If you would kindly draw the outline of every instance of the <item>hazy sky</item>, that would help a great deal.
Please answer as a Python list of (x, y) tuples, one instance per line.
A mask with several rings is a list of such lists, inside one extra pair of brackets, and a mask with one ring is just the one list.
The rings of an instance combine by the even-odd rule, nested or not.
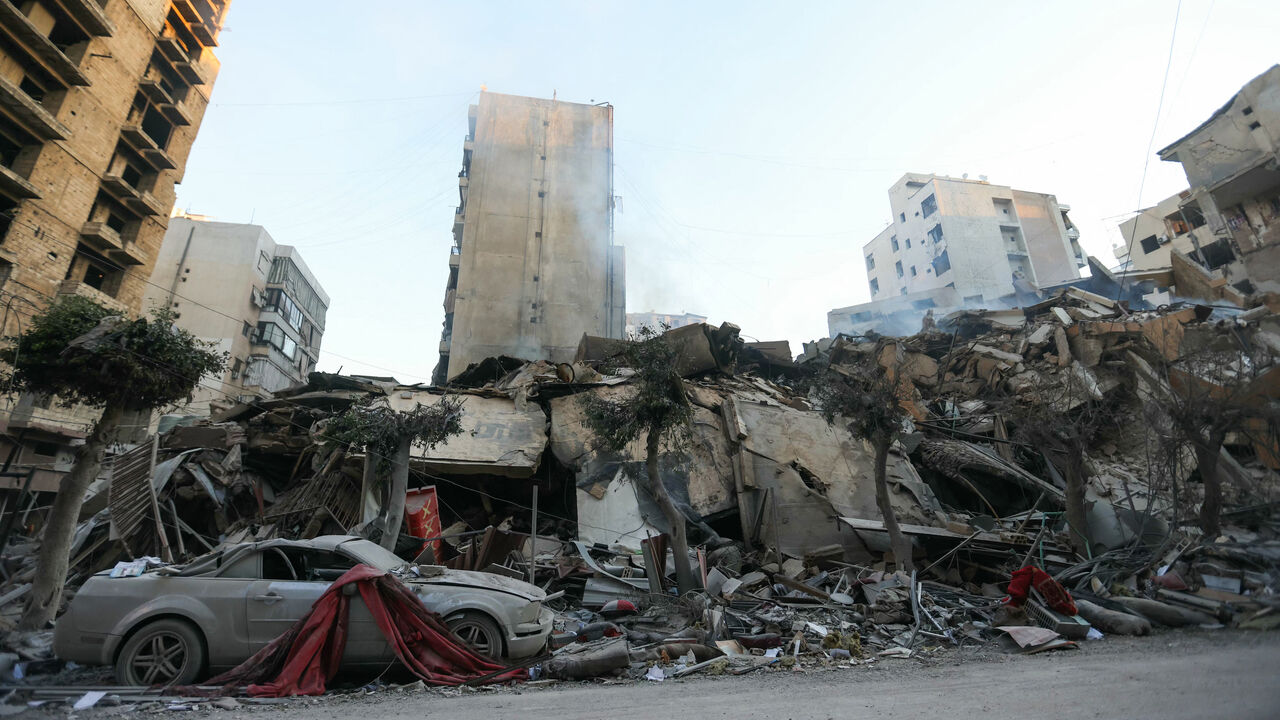
[[(223, 66), (178, 194), (179, 207), (223, 221), (261, 223), (278, 242), (296, 245), (332, 299), (320, 367), (426, 381), (438, 358), (444, 289), (467, 109), (479, 89), (581, 102), (610, 102), (615, 106), (617, 241), (626, 246), (629, 311), (694, 312), (738, 324), (748, 337), (802, 342), (827, 335), (826, 311), (870, 299), (860, 248), (890, 221), (887, 188), (905, 172), (986, 175), (994, 183), (1053, 194), (1070, 207), (1086, 250), (1113, 265), (1118, 220), (1140, 206), (1138, 193), (1178, 7), (1177, 1), (961, 2), (870, 3), (635, 3), (233, 0), (217, 53)], [(1155, 150), (1196, 127), (1250, 79), (1280, 60), (1280, 2), (1183, 0)], [(1180, 166), (1152, 159), (1140, 204), (1149, 205), (1186, 187)]]

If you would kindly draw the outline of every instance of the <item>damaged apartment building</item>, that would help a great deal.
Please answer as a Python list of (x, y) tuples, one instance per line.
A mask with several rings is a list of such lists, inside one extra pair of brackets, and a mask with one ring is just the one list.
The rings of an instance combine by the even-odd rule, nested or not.
[(1079, 233), (1068, 216), (1069, 206), (1059, 204), (1055, 196), (991, 184), (983, 177), (978, 180), (908, 173), (888, 190), (894, 221), (862, 249), (872, 298), (871, 302), (829, 311), (828, 320), (830, 335), (865, 333), (869, 330), (907, 335), (920, 330), (920, 318), (929, 308), (944, 311), (967, 307), (990, 307), (1006, 304), (1002, 299), (1034, 296), (1036, 288), (1075, 281), (1086, 261), (1079, 244)]
[(460, 203), (455, 213), (439, 362), (432, 382), (444, 385), (472, 364), (493, 356), (570, 361), (583, 334), (621, 338), (625, 324), (625, 274), (623, 249), (613, 244), (613, 107), (606, 103), (591, 105), (482, 92), (478, 104), (470, 107), (459, 182)]
[(1173, 273), (1164, 284), (1175, 286), (1177, 296), (1211, 300), (1225, 299), (1241, 305), (1248, 294), (1280, 292), (1280, 65), (1275, 65), (1249, 82), (1205, 122), (1158, 153), (1162, 160), (1181, 163), (1190, 187), (1121, 224), (1122, 244), (1115, 252), (1125, 273), (1155, 275)]
[[(219, 66), (213, 51), (230, 0), (181, 0), (173, 2), (98, 2), (91, 0), (0, 0), (0, 291), (5, 297), (4, 335), (12, 335), (61, 295), (81, 295), (128, 315), (139, 311), (189, 153), (204, 114)], [(65, 407), (51, 397), (5, 397), (0, 426), (8, 434), (0, 451), (20, 468), (33, 468), (32, 487), (52, 490), (71, 463), (71, 444), (83, 438), (98, 414), (82, 407)], [(15, 458), (10, 438), (21, 438), (21, 449)]]
[(330, 299), (295, 247), (279, 244), (259, 225), (217, 222), (185, 214), (172, 218), (145, 295), (144, 309), (169, 307), (176, 315), (176, 324), (201, 339), (217, 343), (217, 351), (228, 353), (229, 361), (220, 378), (206, 378), (196, 390), (192, 402), (176, 411), (181, 414), (200, 415), (241, 402), (250, 402), (304, 381), (317, 364)]

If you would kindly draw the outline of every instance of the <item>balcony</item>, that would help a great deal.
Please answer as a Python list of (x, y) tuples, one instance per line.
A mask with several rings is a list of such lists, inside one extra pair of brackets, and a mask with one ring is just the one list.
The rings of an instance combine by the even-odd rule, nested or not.
[(0, 29), (28, 52), (41, 66), (67, 86), (86, 86), (90, 84), (88, 79), (79, 71), (77, 65), (8, 0), (0, 0)]
[(39, 198), (40, 195), (35, 186), (21, 176), (4, 166), (0, 164), (0, 192), (16, 199), (31, 198)]
[(79, 232), (83, 243), (99, 252), (106, 253), (123, 248), (124, 243), (119, 233), (104, 222), (90, 222), (84, 224)]
[(174, 34), (162, 34), (157, 38), (156, 47), (166, 59), (175, 64), (182, 62), (189, 62), (191, 58), (185, 48)]
[(109, 309), (126, 316), (130, 315), (128, 309), (122, 302), (75, 279), (67, 279), (60, 284), (57, 294), (61, 296), (74, 295), (85, 297)]
[(189, 23), (189, 29), (204, 46), (209, 47), (213, 47), (217, 45), (216, 35), (217, 31), (216, 27), (211, 24), (201, 23)]
[(141, 155), (152, 168), (158, 171), (177, 168), (162, 148), (138, 125), (124, 125), (121, 130), (121, 138)]
[(441, 355), (449, 355), (450, 351), (450, 346), (451, 344), (449, 339), (441, 339), (439, 346), (439, 351)]
[(109, 37), (114, 33), (115, 28), (103, 11), (100, 3), (93, 0), (61, 0), (59, 4), (73, 19), (81, 28), (91, 35)]
[(464, 223), (464, 213), (457, 211), (455, 213), (453, 228), (455, 232), (460, 231)]
[(1068, 227), (1066, 230), (1066, 235), (1069, 240), (1075, 241), (1080, 238), (1080, 234), (1077, 228), (1073, 227)]
[(157, 104), (156, 107), (162, 114), (176, 126), (188, 126), (192, 124), (192, 120), (184, 104), (180, 102), (172, 102), (168, 103)]
[(43, 140), (65, 139), (71, 132), (43, 107), (5, 77), (0, 74), (0, 110), (11, 117), (19, 124), (34, 135)]
[(104, 190), (122, 204), (140, 214), (145, 215), (163, 216), (167, 214), (167, 210), (160, 201), (149, 192), (140, 190), (129, 183), (120, 175), (112, 174), (107, 174), (102, 177), (102, 186)]
[(204, 72), (196, 62), (187, 60), (174, 63), (174, 69), (188, 82), (193, 85), (202, 85), (206, 83)]
[(446, 314), (453, 313), (456, 299), (456, 289), (447, 289), (443, 305)]
[(152, 78), (145, 78), (139, 82), (138, 88), (153, 105), (172, 104), (174, 100), (171, 94), (163, 88), (159, 80)]
[(455, 245), (451, 250), (448, 263), (450, 268), (458, 268), (460, 265), (460, 253)]
[(464, 138), (464, 147), (463, 145), (464, 152), (468, 152), (473, 151), (474, 147), (474, 140), (472, 136), (469, 135)]

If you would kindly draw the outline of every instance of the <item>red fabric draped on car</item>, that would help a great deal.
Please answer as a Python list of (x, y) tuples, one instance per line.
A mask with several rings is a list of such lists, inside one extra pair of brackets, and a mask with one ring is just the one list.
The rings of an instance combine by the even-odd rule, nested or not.
[(502, 682), (527, 678), (527, 672), (519, 668), (503, 673), (504, 666), (475, 652), (452, 633), (438, 615), (426, 609), (412, 591), (392, 575), (366, 565), (357, 565), (337, 579), (312, 606), (310, 612), (282, 635), (239, 666), (211, 680), (209, 684), (248, 686), (249, 695), (263, 697), (322, 694), (339, 668), (347, 638), (350, 601), (354, 593), (347, 587), (354, 585), (400, 662), (428, 685), (456, 685), (487, 676), (486, 682)]

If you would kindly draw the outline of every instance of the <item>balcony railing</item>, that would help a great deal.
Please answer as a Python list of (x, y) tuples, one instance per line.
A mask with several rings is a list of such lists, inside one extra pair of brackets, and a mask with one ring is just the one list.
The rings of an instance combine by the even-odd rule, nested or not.
[(41, 31), (9, 0), (2, 0), (0, 4), (0, 29), (13, 38), (45, 66), (50, 69), (61, 82), (70, 86), (86, 86), (90, 84), (88, 79), (82, 74), (75, 63)]
[(68, 279), (61, 282), (57, 295), (77, 295), (88, 298), (107, 308), (125, 315), (129, 315), (127, 306), (115, 298), (74, 279)]
[(0, 109), (9, 115), (32, 134), (43, 140), (65, 139), (70, 131), (43, 107), (18, 87), (0, 74)]
[(19, 198), (39, 198), (40, 194), (34, 185), (7, 167), (0, 165), (0, 190), (12, 197)]
[(114, 32), (115, 28), (102, 9), (102, 3), (91, 0), (61, 0), (60, 5), (84, 30), (92, 35), (101, 36), (111, 36)]
[(157, 171), (176, 168), (176, 165), (160, 145), (144, 131), (139, 124), (124, 125), (121, 130), (121, 137), (146, 160), (149, 165)]

